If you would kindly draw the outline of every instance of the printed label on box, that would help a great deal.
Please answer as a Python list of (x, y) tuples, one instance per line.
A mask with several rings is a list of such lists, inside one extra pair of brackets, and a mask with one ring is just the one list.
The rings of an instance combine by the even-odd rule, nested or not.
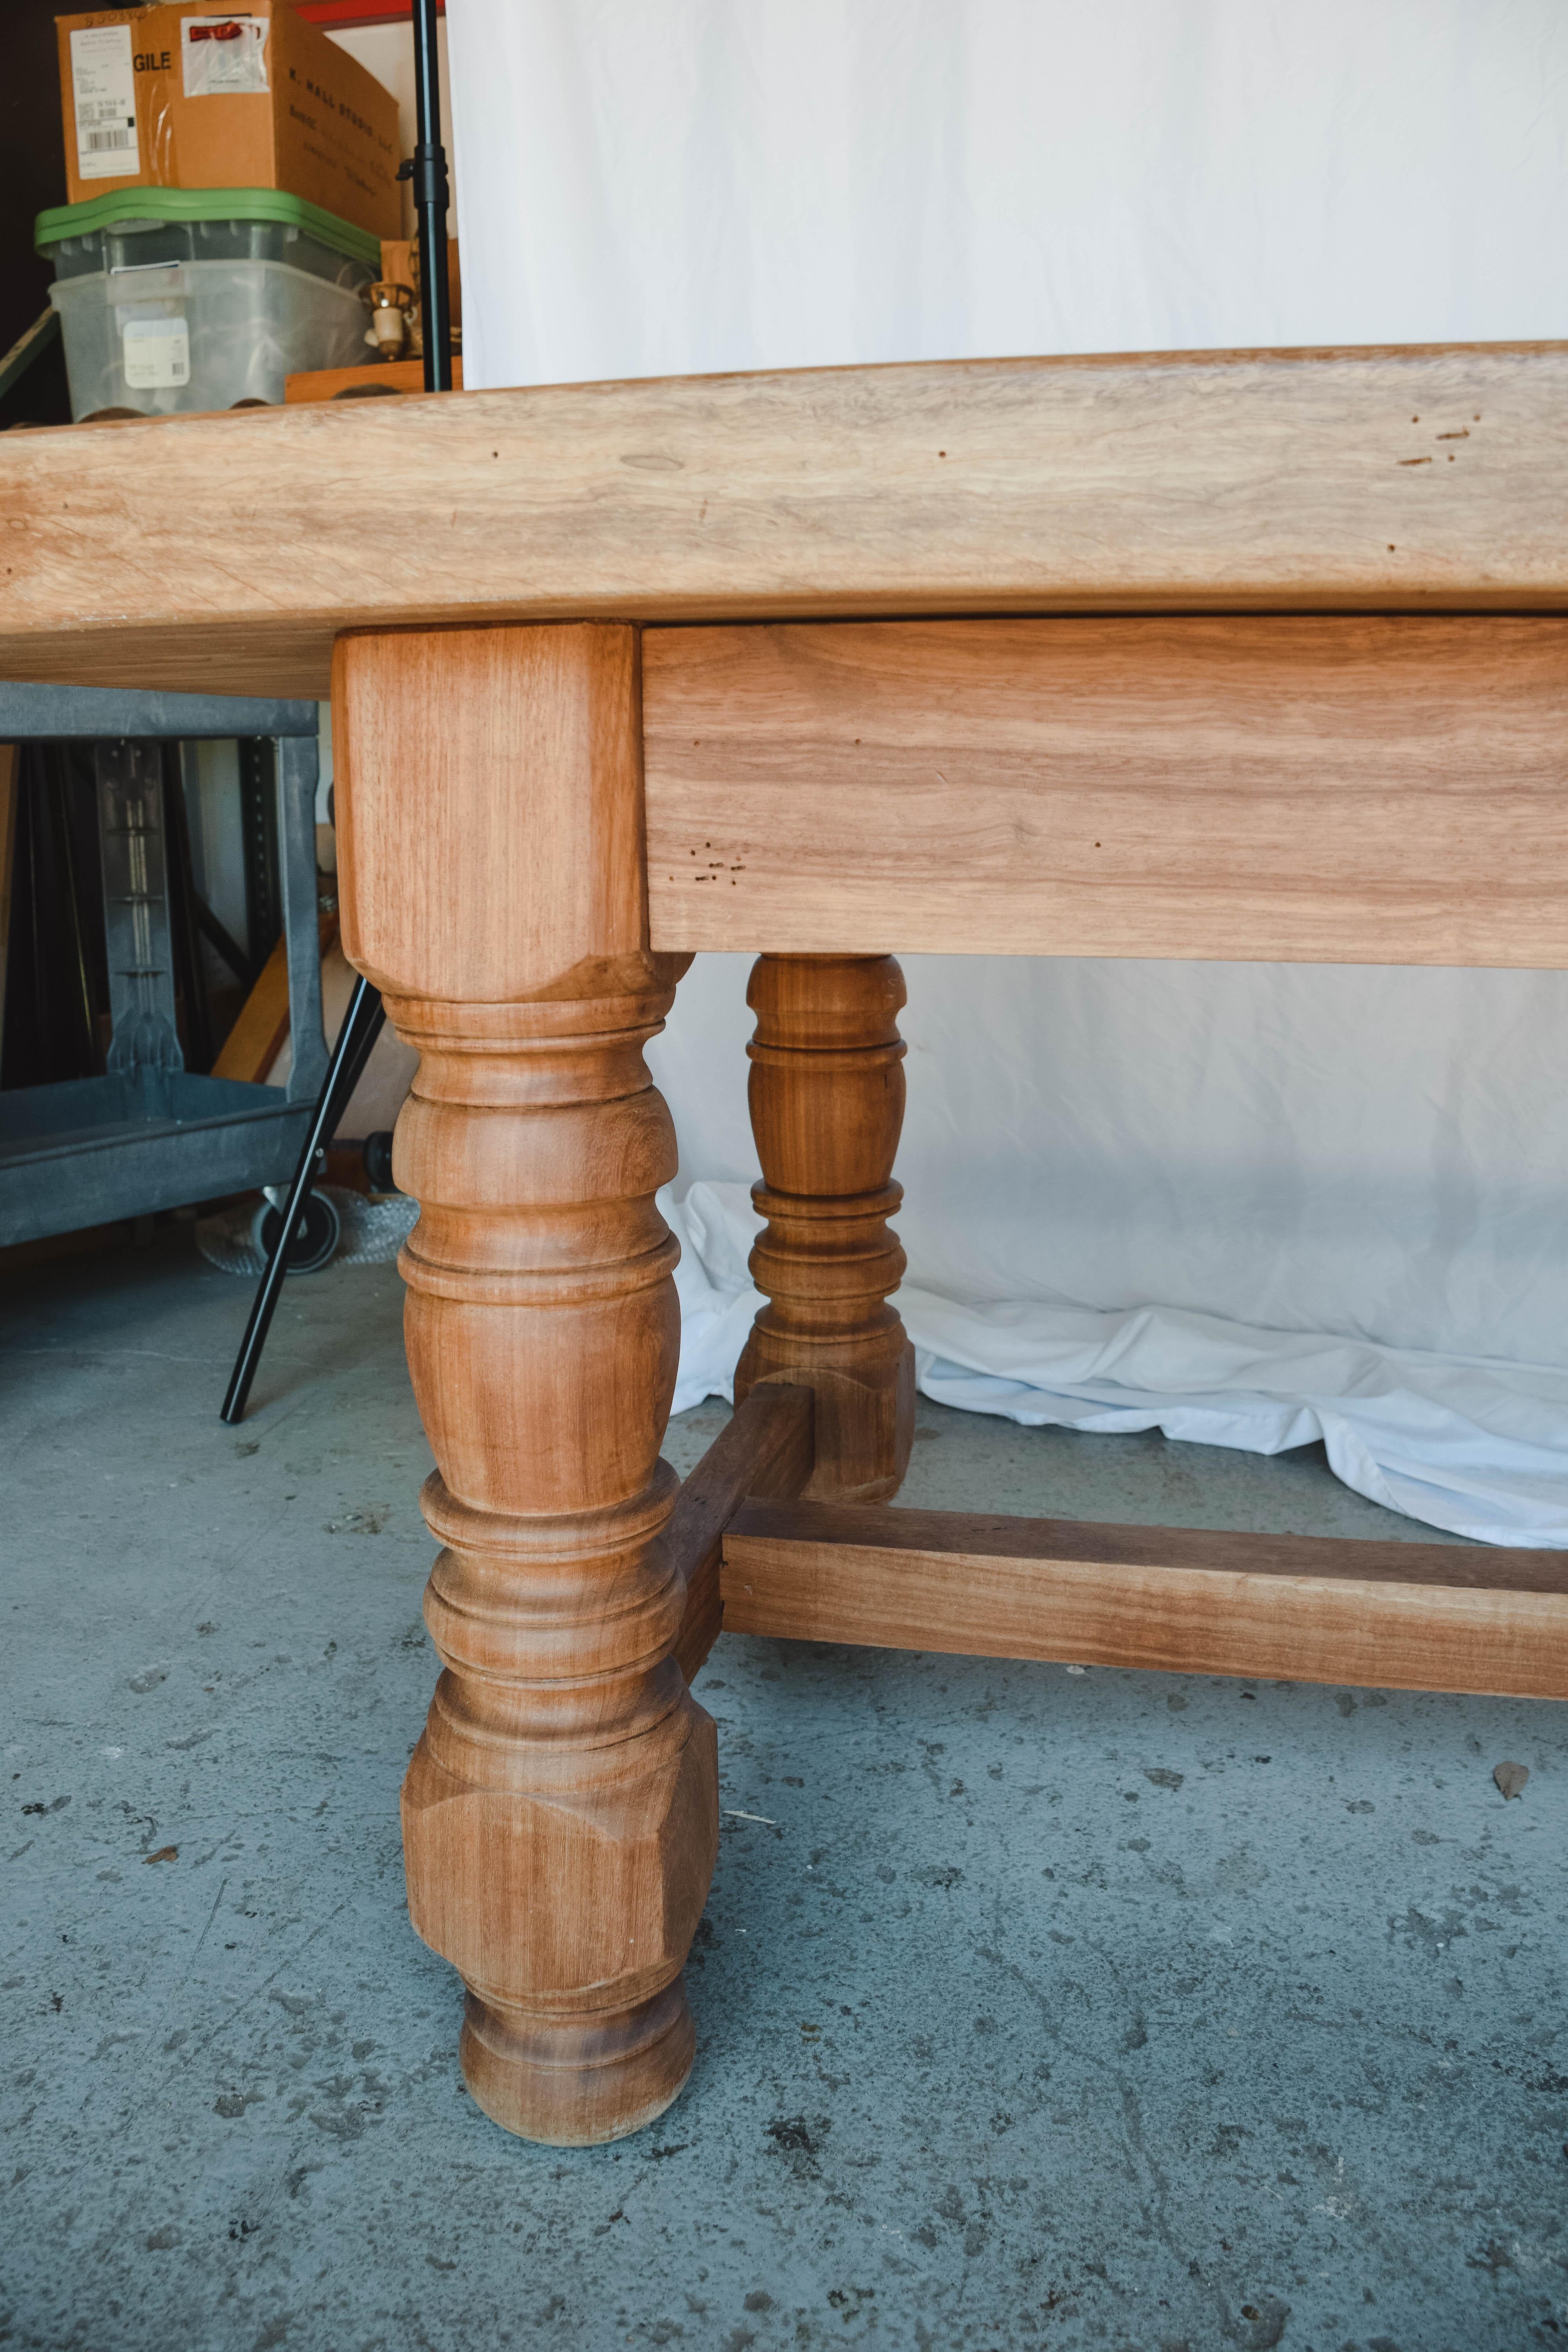
[(74, 100), (79, 175), (85, 179), (133, 174), (140, 171), (131, 26), (125, 24), (79, 28), (68, 35)]
[(266, 44), (269, 26), (267, 20), (233, 15), (188, 16), (182, 21), (183, 89), (185, 97), (262, 93), (269, 89), (266, 57)]
[(190, 381), (189, 334), (185, 317), (128, 318), (122, 327), (123, 372), (127, 387), (139, 390), (180, 387)]

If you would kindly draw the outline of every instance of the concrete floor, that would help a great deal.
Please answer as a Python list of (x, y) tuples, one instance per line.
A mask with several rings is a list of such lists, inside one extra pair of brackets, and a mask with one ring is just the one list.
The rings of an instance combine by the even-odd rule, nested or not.
[[(721, 1640), (698, 1690), (721, 1724), (722, 1858), (689, 1975), (700, 2050), (689, 2090), (641, 2138), (582, 2155), (524, 2147), (489, 2124), (460, 2084), (457, 1979), (406, 1926), (396, 1791), (435, 1675), (418, 1607), (431, 1548), (415, 1503), (427, 1457), (404, 1375), (394, 1270), (342, 1268), (289, 1285), (248, 1424), (234, 1433), (215, 1417), (248, 1293), (195, 1258), (187, 1228), (161, 1227), (153, 1244), (13, 1276), (0, 1311), (5, 1481), (4, 2206), (0, 2206), (0, 2344), (90, 2352), (340, 2352), (681, 2345), (721, 2352), (875, 2344), (919, 2352), (1285, 2347), (1296, 2352), (1499, 2352), (1568, 2342), (1568, 2030), (1563, 2007), (1565, 1715), (1553, 1706), (1141, 1675)], [(1341, 1489), (1313, 1454), (1268, 1463), (1159, 1441), (1029, 1433), (921, 1405), (910, 1502), (1422, 1538)], [(670, 1457), (689, 1468), (724, 1416), (709, 1405), (671, 1428)], [(1490, 1775), (1505, 1757), (1531, 1766), (1524, 1797), (1505, 1806)]]

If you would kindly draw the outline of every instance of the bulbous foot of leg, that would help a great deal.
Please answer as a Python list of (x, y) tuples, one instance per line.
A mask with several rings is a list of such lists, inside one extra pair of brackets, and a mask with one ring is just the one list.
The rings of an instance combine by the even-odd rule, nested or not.
[(558, 2147), (595, 2146), (632, 2134), (655, 2119), (677, 2098), (691, 2072), (696, 2037), (682, 1979), (679, 1976), (661, 1993), (628, 2011), (573, 2019), (544, 2019), (468, 1994), (460, 2052), (465, 2079), (478, 2105), (498, 2126), (525, 2139)]
[(859, 1504), (889, 1500), (897, 1494), (907, 1470), (913, 1440), (916, 1394), (914, 1352), (899, 1322), (889, 1315), (888, 1329), (870, 1340), (819, 1347), (754, 1326), (737, 1367), (733, 1392), (737, 1406), (757, 1385), (772, 1381), (812, 1387), (816, 1396), (816, 1462), (804, 1495), (812, 1499)]

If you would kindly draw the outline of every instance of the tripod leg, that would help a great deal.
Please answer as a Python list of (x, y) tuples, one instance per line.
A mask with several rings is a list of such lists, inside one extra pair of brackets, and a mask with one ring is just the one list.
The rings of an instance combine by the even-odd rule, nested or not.
[(241, 1421), (286, 1271), (288, 1246), (297, 1226), (321, 1157), (357, 1084), (385, 1018), (380, 992), (363, 978), (357, 982), (290, 1186), (279, 1235), (258, 1287), (219, 1417), (227, 1424)]

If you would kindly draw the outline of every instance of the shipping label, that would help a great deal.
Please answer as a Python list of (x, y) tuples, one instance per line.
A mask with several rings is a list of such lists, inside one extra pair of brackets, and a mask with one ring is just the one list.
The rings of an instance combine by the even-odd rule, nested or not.
[(140, 169), (131, 26), (121, 23), (71, 30), (69, 40), (79, 173), (83, 180), (137, 174)]
[(184, 386), (190, 380), (189, 332), (186, 320), (183, 315), (126, 318), (121, 328), (124, 381), (132, 390), (153, 390)]

